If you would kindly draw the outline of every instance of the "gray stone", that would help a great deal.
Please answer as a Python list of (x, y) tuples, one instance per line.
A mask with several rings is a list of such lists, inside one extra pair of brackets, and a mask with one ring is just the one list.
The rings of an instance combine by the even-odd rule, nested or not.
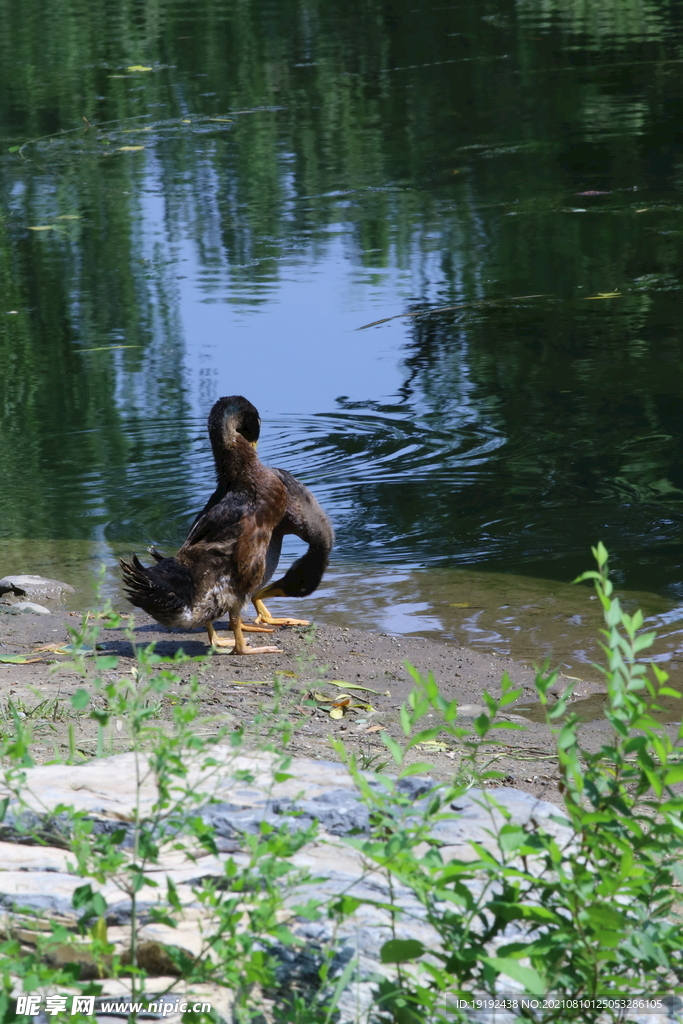
[(18, 575), (9, 575), (0, 579), (0, 594), (12, 593), (16, 596), (34, 598), (58, 598), (67, 593), (75, 593), (74, 588), (63, 582), (42, 577), (38, 575), (22, 574)]
[(16, 603), (12, 607), (12, 611), (19, 612), (32, 613), (42, 615), (50, 615), (52, 614), (50, 610), (43, 606), (29, 601), (21, 601)]
[[(341, 764), (294, 757), (280, 783), (273, 780), (274, 754), (239, 754), (219, 746), (211, 749), (211, 764), (204, 767), (201, 755), (186, 754), (186, 790), (196, 801), (192, 814), (214, 826), (219, 854), (183, 850), (174, 842), (163, 845), (159, 863), (148, 866), (146, 882), (137, 895), (137, 909), (151, 940), (197, 952), (204, 948), (207, 928), (213, 927), (210, 910), (194, 890), (208, 879), (222, 889), (229, 885), (226, 861), (245, 868), (251, 860), (243, 839), (265, 822), (276, 828), (302, 829), (319, 822), (318, 832), (291, 856), (291, 866), (312, 880), (298, 883), (286, 896), (287, 925), (302, 944), (263, 943), (277, 958), (278, 1010), (292, 991), (315, 996), (319, 982), (319, 970), (329, 950), (332, 977), (339, 976), (350, 962), (357, 964), (339, 1001), (336, 1024), (377, 1024), (372, 992), (379, 977), (393, 977), (394, 967), (381, 963), (381, 947), (390, 937), (418, 939), (427, 950), (439, 950), (440, 937), (415, 894), (395, 877), (391, 879), (343, 836), (369, 833), (369, 815), (347, 770)], [(85, 880), (74, 872), (68, 847), (70, 822), (59, 806), (70, 805), (90, 819), (95, 833), (122, 833), (116, 840), (129, 847), (136, 805), (143, 817), (153, 814), (158, 792), (146, 758), (129, 753), (90, 761), (85, 765), (45, 765), (27, 769), (23, 806), (10, 803), (0, 834), (0, 906), (11, 913), (22, 907), (74, 917), (72, 894)], [(570, 843), (574, 835), (556, 806), (511, 788), (472, 789), (442, 808), (443, 819), (431, 827), (443, 859), (470, 859), (472, 841), (496, 853), (495, 831), (507, 821), (532, 829), (540, 827)], [(396, 783), (395, 822), (415, 824), (442, 787), (429, 778), (409, 777)], [(118, 880), (90, 881), (107, 902), (107, 926), (121, 931), (120, 945), (129, 933), (132, 903)], [(312, 899), (330, 903), (341, 895), (364, 901), (341, 923), (323, 915), (316, 921), (307, 920), (296, 910)], [(185, 914), (177, 930), (157, 918), (166, 898), (168, 878), (173, 882)], [(522, 938), (522, 925), (513, 922), (492, 946)], [(124, 994), (123, 979), (102, 979), (106, 995)], [(485, 883), (475, 878), (467, 882), (476, 898)], [(232, 1010), (227, 1002), (218, 1017), (234, 1024)], [(137, 800), (134, 787), (140, 771), (144, 780)], [(222, 989), (210, 994), (216, 1009)], [(398, 912), (394, 920), (386, 908), (391, 902)], [(481, 1024), (493, 1023), (493, 1017), (477, 1017)], [(158, 982), (163, 991), (162, 979), (148, 978), (147, 984)], [(168, 1024), (181, 1024), (172, 1014)], [(368, 775), (372, 788), (381, 785)], [(645, 1015), (632, 1019), (648, 1024)]]

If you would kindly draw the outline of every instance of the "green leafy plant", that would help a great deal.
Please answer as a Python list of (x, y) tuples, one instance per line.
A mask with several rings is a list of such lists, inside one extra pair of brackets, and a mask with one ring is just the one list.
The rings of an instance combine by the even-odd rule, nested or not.
[[(405, 744), (383, 737), (397, 769), (396, 779), (376, 776), (372, 785), (340, 743), (335, 746), (351, 770), (371, 814), (371, 838), (350, 840), (387, 878), (390, 885), (407, 887), (422, 907), (422, 918), (438, 933), (439, 943), (427, 951), (419, 941), (397, 938), (397, 927), (406, 914), (393, 901), (389, 909), (393, 937), (382, 947), (382, 962), (393, 967), (376, 985), (377, 1009), (382, 1021), (411, 1024), (469, 1019), (457, 1001), (502, 994), (513, 988), (534, 997), (516, 1009), (520, 1018), (537, 1022), (630, 1020), (640, 1000), (683, 991), (683, 925), (676, 907), (677, 887), (683, 880), (683, 798), (676, 787), (683, 781), (683, 727), (673, 740), (655, 718), (663, 696), (679, 697), (655, 663), (649, 671), (639, 659), (652, 643), (655, 634), (642, 632), (643, 614), (627, 615), (614, 595), (603, 544), (594, 549), (598, 569), (579, 578), (593, 581), (605, 615), (602, 642), (610, 735), (595, 752), (582, 746), (578, 718), (571, 710), (571, 685), (554, 704), (547, 695), (557, 680), (557, 672), (540, 671), (535, 685), (556, 741), (564, 806), (550, 821), (518, 825), (486, 786), (501, 775), (493, 769), (498, 730), (515, 727), (495, 717), (521, 694), (504, 675), (499, 699), (484, 693), (486, 709), (468, 730), (458, 725), (457, 704), (444, 699), (431, 673), (425, 678), (408, 665), (417, 685), (401, 712)], [(406, 753), (420, 743), (444, 736), (460, 751), (460, 769), (453, 785), (434, 788), (417, 809), (400, 790), (401, 779), (429, 770), (428, 764), (406, 764)], [(434, 828), (454, 816), (451, 806), (466, 791), (462, 773), (480, 785), (474, 797), (488, 823), (488, 842), (471, 842), (467, 857), (442, 859)], [(437, 712), (438, 725), (420, 729), (424, 716)]]

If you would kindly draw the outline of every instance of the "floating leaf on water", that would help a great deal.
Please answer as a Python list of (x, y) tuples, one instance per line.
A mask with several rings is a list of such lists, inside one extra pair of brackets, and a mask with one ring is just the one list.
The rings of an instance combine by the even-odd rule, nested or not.
[(15, 146), (8, 147), (8, 151), (11, 153), (18, 152), (20, 148), (21, 147), (17, 145)]
[(190, 124), (192, 123), (191, 119), (183, 119), (181, 123)]
[(622, 297), (622, 293), (616, 292), (609, 293), (599, 293), (593, 296), (585, 297), (586, 300), (607, 299), (618, 297)]
[(153, 71), (153, 67), (147, 66), (137, 65), (129, 66), (126, 70), (130, 72), (149, 72)]
[(339, 707), (334, 707), (329, 711), (329, 716), (333, 719), (337, 720), (343, 718), (344, 712), (343, 708)]
[(146, 147), (143, 145), (136, 145), (134, 146), (124, 146), (118, 147), (118, 151), (123, 152), (134, 152), (144, 150)]
[(114, 345), (93, 347), (85, 349), (79, 349), (78, 351), (82, 353), (100, 351), (111, 351), (116, 349), (137, 348), (141, 346), (134, 344), (121, 344), (119, 345)]
[(39, 225), (35, 226), (29, 226), (27, 230), (38, 231), (42, 231), (53, 230), (55, 226), (53, 225)]
[(642, 208), (637, 210), (636, 209), (635, 213), (639, 213), (648, 212), (648, 209), (650, 208)]
[(55, 219), (72, 220), (81, 219), (80, 215), (74, 214), (65, 214), (63, 215), (58, 215)]
[(343, 681), (339, 680), (333, 680), (331, 681), (325, 681), (325, 685), (332, 685), (339, 688), (344, 688), (352, 690), (361, 690), (379, 694), (379, 691), (369, 687)]
[(576, 195), (580, 196), (584, 196), (605, 195), (611, 193), (607, 191), (590, 190), (582, 192), (576, 193)]
[(212, 122), (231, 123), (233, 123), (233, 119), (223, 118), (209, 118), (208, 120)]

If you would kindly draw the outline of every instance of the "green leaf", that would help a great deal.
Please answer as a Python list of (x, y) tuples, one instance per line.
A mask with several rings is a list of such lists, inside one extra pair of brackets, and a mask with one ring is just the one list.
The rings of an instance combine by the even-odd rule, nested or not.
[(356, 898), (349, 896), (343, 896), (333, 905), (332, 909), (341, 914), (346, 915), (353, 913), (362, 903), (362, 901)]
[(15, 664), (22, 664), (26, 663), (28, 659), (25, 656), (21, 655), (6, 656), (2, 655), (0, 658), (0, 663)]
[(117, 668), (119, 659), (115, 656), (106, 656), (104, 657), (98, 657), (95, 662), (96, 668), (103, 670), (112, 670)]
[(683, 764), (669, 769), (664, 778), (664, 785), (672, 785), (683, 781)]
[(166, 876), (167, 890), (167, 899), (172, 908), (180, 913), (182, 909), (178, 895), (176, 885), (170, 876)]
[(433, 770), (433, 766), (425, 762), (415, 762), (402, 769), (398, 777), (400, 780), (409, 776), (427, 773)]
[(87, 690), (80, 688), (75, 692), (71, 698), (71, 705), (77, 711), (82, 710), (86, 707), (90, 699), (90, 695)]
[(400, 745), (387, 733), (383, 732), (380, 737), (391, 754), (396, 764), (401, 765), (403, 760), (404, 754)]
[(478, 718), (474, 720), (473, 725), (476, 732), (479, 737), (483, 738), (490, 728), (490, 720), (488, 716), (482, 713)]
[(416, 959), (422, 955), (425, 951), (423, 944), (419, 940), (411, 939), (405, 940), (393, 939), (386, 942), (382, 947), (380, 953), (381, 963), (401, 963)]
[(517, 825), (507, 824), (501, 828), (499, 835), (499, 840), (502, 851), (510, 851), (516, 849), (523, 844), (526, 838), (526, 834), (523, 828)]
[(497, 971), (507, 976), (523, 985), (526, 991), (534, 995), (544, 995), (546, 989), (544, 980), (540, 974), (533, 968), (521, 966), (517, 960), (509, 958), (489, 957), (483, 956), (482, 961), (490, 965)]

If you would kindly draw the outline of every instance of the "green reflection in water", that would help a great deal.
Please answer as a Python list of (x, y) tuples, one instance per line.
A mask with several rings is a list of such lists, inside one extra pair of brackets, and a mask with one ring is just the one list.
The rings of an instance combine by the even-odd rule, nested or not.
[[(150, 539), (174, 544), (211, 486), (200, 412), (213, 398), (209, 368), (188, 357), (193, 308), (214, 301), (225, 311), (227, 341), (214, 356), (229, 372), (241, 358), (230, 332), (232, 311), (266, 314), (290, 280), (330, 271), (331, 236), (341, 225), (348, 281), (362, 280), (376, 298), (359, 305), (357, 326), (396, 313), (427, 312), (368, 332), (368, 361), (395, 330), (402, 338), (402, 387), (321, 407), (307, 382), (307, 415), (284, 421), (285, 407), (271, 406), (284, 461), (318, 490), (336, 519), (341, 560), (394, 565), (477, 565), (515, 574), (569, 579), (586, 566), (588, 545), (601, 537), (613, 551), (622, 585), (679, 596), (681, 473), (681, 249), (680, 28), (668, 3), (621, 0), (593, 6), (567, 1), (422, 6), (372, 3), (174, 3), (72, 2), (56, 5), (3, 0), (0, 46), (0, 288), (0, 533), (16, 551), (18, 538), (143, 547)], [(435, 307), (540, 293), (541, 299), (431, 313)], [(325, 310), (315, 328), (322, 347), (344, 344)], [(193, 254), (190, 314), (182, 321), (181, 290), (190, 248)], [(402, 275), (402, 286), (381, 292), (382, 281)]]

